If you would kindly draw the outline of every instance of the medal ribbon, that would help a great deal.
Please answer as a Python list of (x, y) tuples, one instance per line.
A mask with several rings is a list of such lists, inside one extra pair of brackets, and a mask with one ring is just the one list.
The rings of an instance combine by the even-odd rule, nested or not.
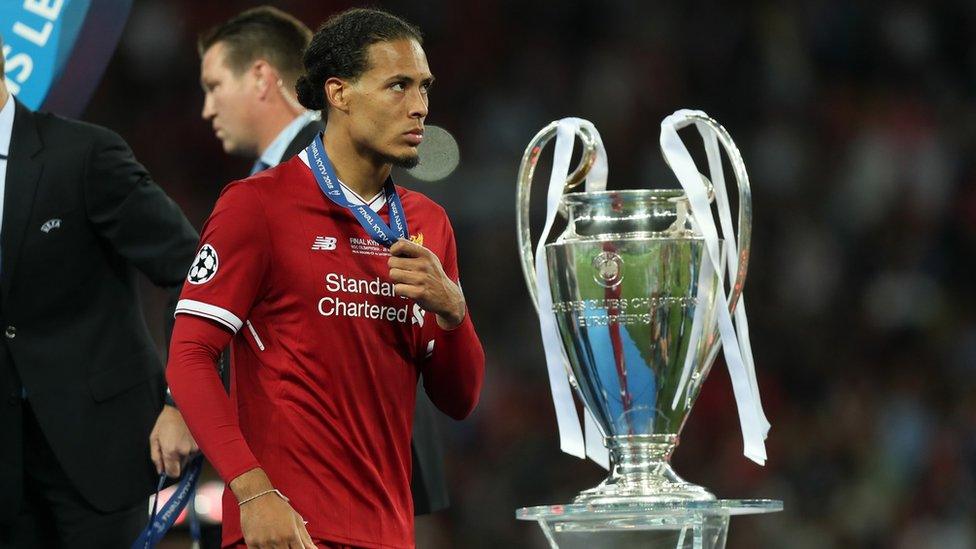
[(399, 238), (408, 238), (408, 229), (401, 200), (395, 189), (392, 177), (388, 177), (383, 186), (391, 224), (387, 225), (380, 216), (365, 204), (355, 204), (346, 199), (335, 174), (334, 168), (326, 153), (320, 133), (306, 149), (313, 174), (323, 194), (336, 204), (349, 209), (357, 220), (372, 238), (389, 249)]

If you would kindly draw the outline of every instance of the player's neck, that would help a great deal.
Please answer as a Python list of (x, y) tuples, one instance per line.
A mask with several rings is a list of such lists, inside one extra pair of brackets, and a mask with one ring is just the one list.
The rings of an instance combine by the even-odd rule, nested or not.
[(380, 192), (391, 171), (391, 164), (383, 162), (366, 154), (355, 146), (354, 142), (346, 135), (342, 135), (338, 125), (329, 124), (326, 128), (324, 138), (325, 150), (336, 172), (336, 176), (349, 188), (362, 197), (368, 199)]

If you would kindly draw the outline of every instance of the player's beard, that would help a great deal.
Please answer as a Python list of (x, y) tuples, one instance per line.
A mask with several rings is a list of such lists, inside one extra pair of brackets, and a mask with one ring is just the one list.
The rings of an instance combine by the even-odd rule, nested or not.
[(370, 154), (381, 163), (404, 169), (410, 169), (416, 167), (420, 162), (419, 156), (415, 150), (412, 154), (409, 153), (401, 155), (397, 155), (377, 149), (373, 149)]
[(388, 156), (385, 160), (397, 168), (410, 169), (415, 167), (420, 163), (419, 155), (413, 154), (414, 155), (396, 156)]

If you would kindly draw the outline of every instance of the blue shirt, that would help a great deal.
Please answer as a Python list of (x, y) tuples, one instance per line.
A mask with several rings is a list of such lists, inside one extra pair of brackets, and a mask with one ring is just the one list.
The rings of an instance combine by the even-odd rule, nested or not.
[(313, 111), (306, 111), (299, 115), (283, 129), (262, 153), (255, 163), (251, 173), (255, 173), (276, 165), (280, 163), (287, 147), (307, 124), (318, 117), (318, 113)]

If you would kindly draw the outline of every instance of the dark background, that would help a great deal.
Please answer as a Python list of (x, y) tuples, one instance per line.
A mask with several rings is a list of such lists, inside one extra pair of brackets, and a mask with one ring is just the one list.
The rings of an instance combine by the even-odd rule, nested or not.
[[(575, 114), (596, 123), (609, 151), (611, 188), (676, 186), (658, 151), (659, 120), (679, 108), (701, 108), (721, 122), (736, 139), (751, 174), (755, 204), (753, 251), (747, 290), (752, 338), (766, 411), (773, 425), (764, 469), (745, 459), (726, 368), (717, 364), (689, 421), (674, 460), (679, 473), (727, 498), (774, 497), (785, 501), (783, 514), (733, 519), (728, 547), (975, 547), (976, 539), (976, 324), (972, 273), (976, 240), (976, 112), (974, 108), (976, 4), (971, 2), (877, 3), (855, 1), (725, 2), (523, 1), (375, 3), (420, 25), (437, 86), (432, 90), (429, 123), (448, 128), (460, 143), (462, 165), (442, 183), (419, 183), (402, 174), (397, 181), (427, 194), (446, 208), (456, 229), (464, 289), (487, 354), (487, 379), (476, 414), (460, 424), (443, 418), (453, 508), (417, 522), (419, 547), (544, 547), (537, 525), (514, 520), (516, 507), (563, 502), (602, 479), (600, 468), (559, 452), (537, 323), (519, 269), (515, 233), (515, 180), (522, 149), (538, 129), (555, 119)], [(116, 129), (198, 228), (205, 220), (221, 187), (249, 172), (251, 160), (227, 157), (200, 114), (203, 96), (198, 81), (197, 32), (257, 3), (186, 0), (136, 0), (122, 41), (83, 119)], [(314, 27), (350, 2), (272, 2)], [(146, 286), (146, 314), (160, 335), (162, 295)], [(690, 148), (701, 149), (696, 136), (684, 133)]]

